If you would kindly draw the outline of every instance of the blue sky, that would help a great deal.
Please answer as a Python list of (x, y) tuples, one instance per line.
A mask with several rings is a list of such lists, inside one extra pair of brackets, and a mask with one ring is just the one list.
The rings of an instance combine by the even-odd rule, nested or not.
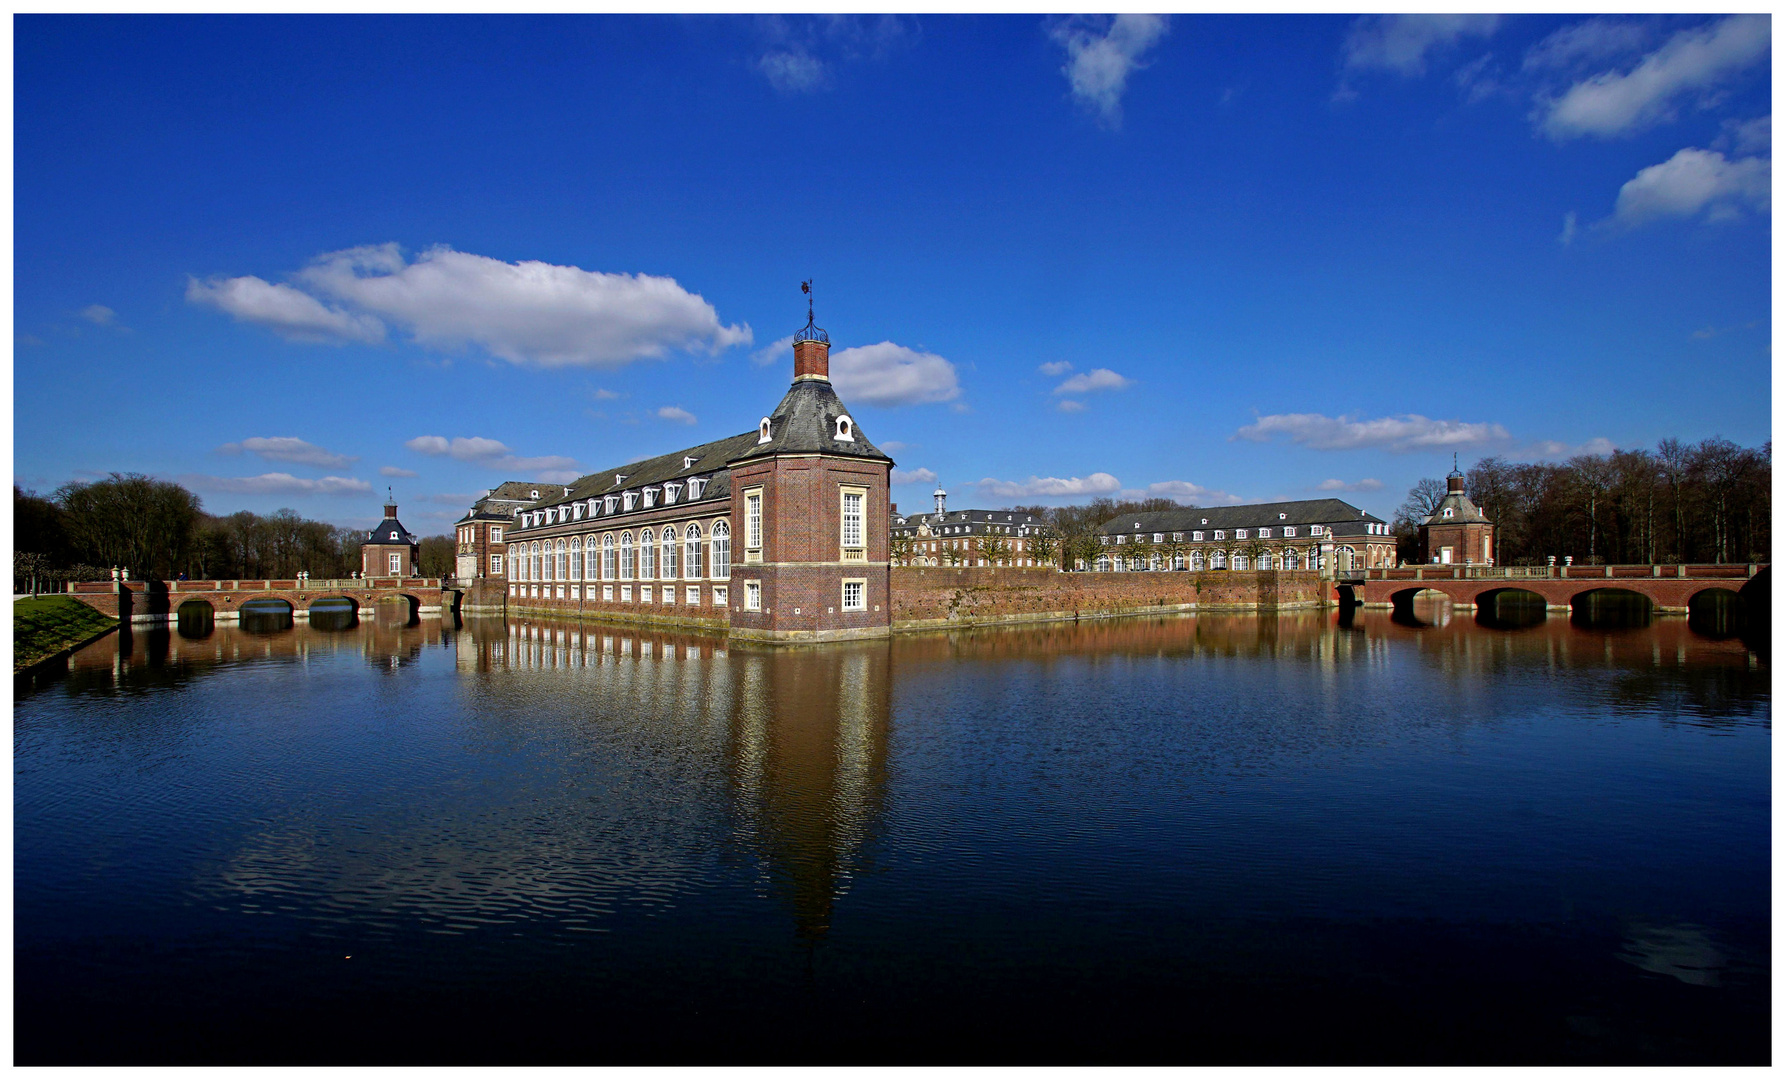
[(307, 516), (363, 527), (392, 485), (411, 529), (443, 532), (477, 493), (505, 479), (562, 478), (750, 429), (784, 392), (810, 277), (840, 390), (865, 432), (898, 460), (894, 501), (922, 507), (939, 477), (957, 507), (1158, 493), (1204, 504), (1337, 495), (1386, 516), (1416, 480), (1494, 452), (1525, 459), (1720, 435), (1751, 446), (1770, 439), (1770, 21), (1766, 18), (1389, 17), (857, 18), (19, 18), (15, 22), (15, 478), (37, 491), (119, 470), (186, 482), (214, 513), (293, 507)]

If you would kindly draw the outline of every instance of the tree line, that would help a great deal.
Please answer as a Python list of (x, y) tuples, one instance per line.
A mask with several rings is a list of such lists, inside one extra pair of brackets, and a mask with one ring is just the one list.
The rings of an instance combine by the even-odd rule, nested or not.
[[(194, 579), (294, 578), (301, 570), (316, 578), (345, 578), (360, 569), (360, 545), (366, 533), (304, 518), (288, 507), (265, 516), (243, 511), (221, 517), (204, 512), (199, 496), (179, 485), (138, 474), (114, 473), (102, 481), (67, 483), (47, 498), (15, 486), (15, 592), (57, 588), (68, 580), (108, 580), (113, 567), (128, 569), (132, 577), (170, 579), (182, 574)], [(421, 539), (419, 568), (425, 577), (452, 573), (455, 547), (453, 537), (441, 535)]]
[[(1770, 562), (1770, 442), (1748, 449), (1720, 437), (1692, 444), (1666, 438), (1654, 450), (1638, 449), (1576, 456), (1563, 463), (1512, 463), (1499, 456), (1484, 458), (1465, 471), (1465, 494), (1495, 525), (1496, 562), (1505, 565), (1542, 565), (1550, 557), (1586, 563)], [(1401, 560), (1415, 559), (1417, 527), (1445, 494), (1445, 481), (1427, 477), (1414, 486), (1393, 518)]]

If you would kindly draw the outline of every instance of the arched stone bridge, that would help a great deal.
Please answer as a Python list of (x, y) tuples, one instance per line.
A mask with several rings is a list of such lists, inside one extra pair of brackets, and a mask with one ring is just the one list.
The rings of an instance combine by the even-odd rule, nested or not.
[(346, 599), (358, 611), (383, 601), (400, 599), (408, 602), (415, 615), (435, 615), (457, 608), (460, 592), (447, 580), (436, 578), (355, 578), (346, 579), (227, 579), (188, 581), (136, 581), (70, 582), (66, 594), (106, 614), (131, 623), (173, 622), (182, 607), (205, 605), (217, 621), (239, 620), (242, 605), (255, 600), (280, 600), (291, 606), (293, 618), (308, 618), (310, 608), (319, 601)]
[(1584, 595), (1611, 589), (1645, 596), (1656, 614), (1688, 614), (1693, 598), (1712, 590), (1725, 590), (1764, 605), (1771, 574), (1765, 564), (1705, 564), (1699, 565), (1639, 564), (1635, 565), (1529, 567), (1497, 567), (1432, 565), (1369, 569), (1344, 587), (1367, 607), (1404, 607), (1421, 590), (1432, 590), (1448, 596), (1454, 604), (1485, 605), (1497, 593), (1513, 588), (1541, 596), (1549, 610), (1570, 610)]

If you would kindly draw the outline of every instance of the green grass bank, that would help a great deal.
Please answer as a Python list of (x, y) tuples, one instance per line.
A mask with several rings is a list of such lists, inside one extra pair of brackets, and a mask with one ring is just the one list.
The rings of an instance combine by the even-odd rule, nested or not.
[(104, 615), (77, 601), (62, 597), (47, 596), (17, 600), (13, 604), (15, 675), (65, 648), (82, 643), (117, 625), (119, 620)]

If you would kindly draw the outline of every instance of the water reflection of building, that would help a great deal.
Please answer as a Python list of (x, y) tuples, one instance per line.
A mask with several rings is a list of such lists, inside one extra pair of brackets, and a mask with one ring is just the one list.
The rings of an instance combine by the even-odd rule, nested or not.
[(800, 937), (814, 941), (829, 931), (835, 905), (863, 868), (870, 837), (884, 811), (890, 707), (890, 649), (884, 644), (834, 648), (816, 652), (767, 651), (736, 656), (741, 675), (733, 683), (730, 766), (743, 830), (762, 861), (771, 888), (792, 908)]
[[(807, 941), (820, 939), (831, 925), (834, 906), (864, 867), (868, 843), (884, 810), (891, 689), (890, 648), (886, 641), (835, 645), (815, 650), (787, 650), (745, 646), (742, 651), (723, 635), (656, 631), (631, 626), (565, 621), (486, 618), (467, 620), (457, 642), (461, 672), (568, 672), (613, 669), (605, 688), (655, 702), (644, 714), (666, 707), (681, 715), (706, 715), (725, 728), (719, 740), (739, 839), (756, 859), (768, 891), (791, 910), (798, 934)], [(724, 665), (718, 677), (690, 677), (711, 661)]]

